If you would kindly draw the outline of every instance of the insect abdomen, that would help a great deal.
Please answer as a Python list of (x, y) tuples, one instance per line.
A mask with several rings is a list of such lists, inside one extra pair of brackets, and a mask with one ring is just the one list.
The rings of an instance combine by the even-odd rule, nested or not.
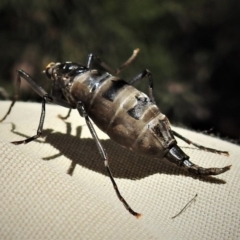
[(76, 100), (82, 100), (90, 117), (97, 126), (113, 140), (124, 147), (131, 149), (145, 155), (159, 156), (164, 154), (163, 148), (166, 148), (166, 139), (162, 138), (153, 132), (155, 127), (160, 129), (159, 122), (164, 121), (165, 117), (160, 111), (156, 105), (152, 103), (148, 96), (135, 88), (123, 80), (110, 75), (92, 91), (89, 86), (93, 86), (94, 84), (89, 84), (91, 77), (93, 82), (94, 80), (93, 76), (88, 76), (86, 81), (86, 76), (78, 79), (72, 89), (72, 93)]

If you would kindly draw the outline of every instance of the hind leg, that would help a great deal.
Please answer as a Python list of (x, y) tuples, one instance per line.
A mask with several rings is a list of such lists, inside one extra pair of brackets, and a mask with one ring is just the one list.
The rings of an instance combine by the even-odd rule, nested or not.
[(184, 137), (176, 132), (172, 130), (172, 132), (174, 135), (175, 136), (179, 138), (187, 143), (197, 147), (198, 148), (202, 150), (211, 152), (224, 155), (229, 156), (229, 153), (226, 151), (217, 150), (215, 149), (206, 147), (193, 142), (190, 140)]
[(165, 158), (176, 165), (185, 169), (188, 171), (193, 173), (197, 175), (217, 175), (225, 172), (231, 169), (231, 165), (221, 168), (204, 168), (197, 165), (193, 163), (189, 160), (189, 156), (188, 156), (183, 152), (179, 146), (175, 145), (171, 147), (165, 156)]

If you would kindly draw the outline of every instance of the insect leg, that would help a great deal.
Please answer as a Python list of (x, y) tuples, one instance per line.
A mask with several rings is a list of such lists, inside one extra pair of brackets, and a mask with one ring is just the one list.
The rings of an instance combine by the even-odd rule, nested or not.
[(147, 77), (148, 79), (149, 96), (152, 102), (155, 103), (154, 97), (153, 94), (153, 80), (151, 72), (147, 69), (146, 69), (141, 73), (139, 74), (130, 81), (131, 86), (132, 85), (135, 85), (144, 78)]
[(54, 103), (60, 105), (64, 107), (71, 108), (72, 106), (65, 101), (57, 98), (53, 96), (49, 96), (47, 92), (34, 81), (31, 76), (26, 73), (25, 71), (21, 70), (17, 70), (18, 75), (17, 80), (17, 89), (14, 98), (10, 107), (7, 113), (2, 120), (4, 120), (10, 112), (18, 97), (18, 93), (20, 86), (21, 81), (21, 77), (27, 81), (31, 87), (38, 95), (42, 97), (42, 108), (37, 134), (29, 138), (24, 139), (26, 140), (17, 141), (11, 142), (16, 145), (20, 144), (25, 143), (25, 144), (34, 140), (40, 137), (42, 132), (45, 116), (45, 106), (46, 102)]
[(223, 167), (224, 168), (204, 168), (199, 166), (195, 164), (190, 161), (188, 156), (184, 153), (178, 145), (173, 145), (166, 154), (165, 157), (166, 159), (180, 167), (182, 167), (189, 171), (189, 172), (193, 173), (197, 175), (217, 175), (225, 172), (231, 169), (231, 165)]
[(1, 122), (6, 119), (6, 118), (10, 113), (14, 105), (17, 100), (19, 95), (19, 91), (21, 82), (21, 78), (22, 78), (28, 82), (28, 83), (31, 87), (39, 96), (44, 97), (45, 97), (46, 102), (49, 102), (57, 104), (64, 107), (71, 108), (73, 107), (66, 101), (60, 99), (53, 96), (48, 95), (48, 93), (32, 79), (32, 77), (24, 71), (19, 69), (18, 71), (17, 69), (17, 84), (14, 96), (11, 104), (7, 112), (3, 118), (0, 121)]
[(116, 192), (117, 196), (121, 202), (122, 202), (125, 207), (130, 213), (138, 218), (142, 215), (132, 210), (131, 208), (122, 196), (112, 175), (108, 162), (108, 157), (104, 149), (101, 144), (99, 139), (91, 122), (86, 111), (82, 102), (78, 102), (77, 105), (77, 109), (82, 117), (84, 117), (87, 125), (96, 144), (99, 152), (101, 156), (104, 161), (104, 164), (111, 181)]
[(12, 142), (13, 144), (18, 145), (23, 143), (25, 144), (30, 142), (40, 137), (42, 133), (43, 126), (45, 117), (45, 107), (47, 96), (45, 96), (44, 98), (43, 96), (42, 103), (42, 108), (39, 124), (37, 131), (37, 134), (29, 138), (24, 139), (26, 140), (16, 141)]
[(87, 68), (91, 68), (91, 64), (93, 60), (94, 61), (98, 63), (99, 65), (112, 74), (117, 75), (121, 73), (124, 69), (130, 65), (137, 56), (137, 55), (140, 50), (138, 48), (134, 50), (132, 56), (123, 63), (119, 68), (115, 69), (114, 69), (104, 62), (97, 56), (93, 54), (90, 54), (88, 58)]
[(197, 144), (186, 138), (176, 132), (172, 130), (172, 132), (174, 135), (187, 143), (197, 147), (198, 148), (202, 150), (215, 153), (224, 155), (229, 156), (229, 153), (226, 151), (222, 151), (211, 148), (205, 147), (201, 145)]
[(10, 114), (11, 110), (15, 103), (18, 98), (19, 94), (19, 92), (21, 81), (21, 77), (25, 79), (36, 93), (42, 97), (46, 96), (48, 95), (46, 91), (35, 83), (35, 82), (27, 73), (22, 70), (17, 70), (17, 84), (13, 100), (7, 113), (0, 122), (2, 121)]
[(26, 71), (21, 70), (17, 70), (17, 71), (20, 76), (21, 77), (25, 79), (31, 87), (37, 94), (43, 98), (45, 97), (46, 102), (52, 103), (68, 108), (72, 108), (72, 107), (68, 102), (53, 96), (49, 95), (41, 86), (37, 85), (37, 84), (30, 75), (25, 72)]
[(39, 124), (37, 131), (37, 134), (31, 137), (27, 138), (23, 140), (11, 142), (16, 145), (23, 144), (23, 143), (26, 144), (40, 137), (42, 133), (43, 127), (45, 116), (45, 108), (46, 102), (48, 102), (52, 100), (48, 95), (45, 95), (42, 99), (42, 107), (40, 119)]
[(6, 118), (10, 113), (14, 105), (18, 98), (19, 94), (19, 92), (21, 81), (20, 75), (18, 73), (17, 77), (17, 81), (16, 83), (15, 92), (13, 98), (13, 99), (9, 108), (7, 112), (4, 117), (0, 120), (0, 122), (4, 121)]

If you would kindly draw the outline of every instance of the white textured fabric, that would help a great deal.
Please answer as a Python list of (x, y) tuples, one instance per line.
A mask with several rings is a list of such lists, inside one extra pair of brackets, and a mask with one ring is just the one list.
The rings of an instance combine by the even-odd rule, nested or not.
[[(137, 219), (128, 213), (117, 198), (94, 142), (83, 119), (75, 110), (65, 122), (56, 116), (67, 113), (67, 109), (58, 106), (46, 105), (46, 117), (44, 127), (44, 137), (28, 144), (16, 146), (8, 142), (24, 139), (22, 137), (35, 135), (38, 125), (42, 104), (17, 102), (11, 113), (5, 121), (0, 124), (0, 238), (5, 239), (240, 239), (240, 148), (233, 144), (215, 138), (179, 128), (173, 128), (178, 132), (193, 141), (210, 147), (229, 151), (230, 157), (223, 156), (199, 150), (179, 140), (179, 144), (186, 153), (191, 156), (192, 162), (205, 167), (220, 167), (232, 164), (231, 170), (215, 177), (203, 178), (193, 176), (163, 160), (155, 160), (136, 155), (120, 147), (111, 141), (101, 131), (97, 131), (99, 137), (110, 158), (110, 166), (121, 193), (134, 210), (143, 214), (141, 218)], [(197, 200), (179, 216), (172, 219), (197, 192)], [(0, 119), (8, 109), (10, 102), (0, 102)], [(66, 173), (72, 161), (77, 161), (77, 165), (72, 177)]]

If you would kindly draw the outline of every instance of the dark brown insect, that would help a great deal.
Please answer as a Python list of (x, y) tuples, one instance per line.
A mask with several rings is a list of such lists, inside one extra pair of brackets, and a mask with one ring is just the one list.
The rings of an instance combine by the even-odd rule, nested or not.
[[(48, 79), (52, 80), (53, 84), (51, 94), (49, 94), (34, 82), (34, 81), (27, 73), (22, 70), (17, 70), (18, 73), (16, 94), (8, 111), (1, 121), (5, 119), (10, 112), (17, 99), (21, 78), (25, 79), (36, 93), (42, 97), (42, 110), (39, 124), (37, 134), (24, 140), (12, 142), (15, 144), (27, 143), (41, 136), (45, 115), (45, 106), (46, 102), (57, 104), (70, 109), (66, 118), (70, 115), (71, 109), (77, 109), (81, 116), (85, 118), (88, 127), (96, 143), (99, 152), (104, 162), (107, 171), (118, 197), (123, 203), (127, 210), (136, 217), (140, 217), (142, 215), (133, 211), (121, 195), (109, 168), (107, 155), (100, 142), (92, 124), (90, 119), (104, 132), (113, 140), (122, 146), (140, 154), (159, 159), (165, 158), (176, 165), (196, 174), (203, 175), (215, 175), (223, 173), (230, 169), (231, 165), (221, 168), (203, 168), (196, 165), (189, 160), (189, 156), (186, 155), (177, 144), (174, 136), (203, 150), (215, 153), (228, 155), (228, 152), (216, 150), (199, 145), (190, 141), (171, 129), (169, 121), (165, 115), (161, 113), (154, 100), (153, 93), (153, 81), (151, 72), (146, 69), (134, 78), (128, 83), (118, 77), (113, 76), (118, 74), (134, 60), (139, 50), (135, 49), (131, 57), (118, 69), (114, 70), (96, 56), (92, 54), (89, 55), (87, 66), (72, 62), (58, 63), (50, 63), (46, 68), (45, 73)], [(148, 78), (148, 84), (149, 96), (138, 90), (133, 86), (144, 78)], [(94, 60), (106, 70), (103, 74), (98, 70), (91, 69), (91, 65)]]

